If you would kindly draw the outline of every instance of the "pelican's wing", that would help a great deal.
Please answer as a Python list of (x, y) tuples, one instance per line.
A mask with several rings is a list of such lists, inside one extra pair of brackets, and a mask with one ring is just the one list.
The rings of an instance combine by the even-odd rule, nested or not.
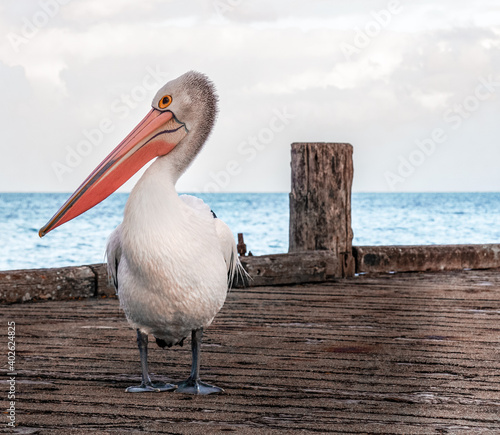
[(118, 290), (118, 268), (122, 253), (120, 235), (121, 237), (121, 224), (110, 234), (107, 244), (106, 251), (107, 267), (109, 280), (114, 286), (117, 292)]
[(222, 220), (215, 218), (214, 220), (217, 234), (219, 239), (222, 253), (227, 267), (228, 277), (228, 287), (231, 287), (235, 273), (241, 269), (242, 269), (237, 253), (237, 249), (233, 234), (227, 225)]
[(181, 195), (180, 198), (185, 203), (205, 216), (213, 217), (213, 221), (215, 225), (217, 235), (220, 243), (221, 251), (227, 267), (228, 279), (228, 287), (231, 287), (235, 274), (238, 274), (242, 276), (248, 276), (248, 275), (242, 266), (238, 258), (237, 249), (234, 237), (230, 229), (222, 220), (218, 219), (208, 205), (198, 198), (190, 195)]

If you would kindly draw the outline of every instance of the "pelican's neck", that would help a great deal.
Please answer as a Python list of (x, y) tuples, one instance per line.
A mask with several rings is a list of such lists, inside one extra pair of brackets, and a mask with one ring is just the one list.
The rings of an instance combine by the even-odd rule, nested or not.
[(174, 161), (167, 155), (158, 158), (152, 163), (142, 176), (134, 187), (127, 202), (126, 212), (132, 205), (138, 210), (142, 208), (143, 211), (155, 209), (157, 204), (160, 204), (178, 197), (175, 187), (177, 180), (180, 175)]
[(170, 153), (157, 159), (155, 163), (160, 162), (165, 171), (168, 171), (175, 183), (189, 166), (201, 150), (209, 135), (213, 126), (213, 119), (208, 119), (206, 123), (201, 120), (197, 120), (194, 125), (185, 137), (185, 138), (180, 141)]
[(183, 211), (179, 204), (181, 201), (175, 189), (175, 170), (170, 159), (158, 158), (148, 168), (134, 187), (126, 203), (121, 230), (121, 240), (123, 251), (126, 256), (129, 267), (144, 267), (148, 265), (156, 268), (154, 259), (162, 258), (167, 249), (171, 249), (171, 242), (183, 221)]

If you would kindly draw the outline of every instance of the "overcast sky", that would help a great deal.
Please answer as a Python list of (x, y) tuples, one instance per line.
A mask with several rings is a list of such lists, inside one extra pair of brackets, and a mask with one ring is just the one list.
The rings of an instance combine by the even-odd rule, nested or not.
[(207, 145), (177, 186), (180, 191), (290, 191), (290, 143), (303, 141), (348, 142), (354, 145), (355, 161), (354, 191), (500, 191), (500, 2), (496, 0), (387, 1), (367, 0), (335, 1), (303, 1), (217, 0), (213, 1), (133, 0), (3, 0), (0, 6), (0, 132), (2, 156), (0, 160), (0, 191), (72, 191), (149, 110), (152, 98), (161, 84), (191, 69), (203, 71), (215, 82), (221, 100), (219, 120)]

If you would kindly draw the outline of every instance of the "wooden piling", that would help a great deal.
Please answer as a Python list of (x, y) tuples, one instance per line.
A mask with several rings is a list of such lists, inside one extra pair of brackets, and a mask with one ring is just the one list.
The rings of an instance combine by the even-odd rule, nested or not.
[(336, 277), (348, 277), (354, 275), (355, 264), (352, 252), (352, 242), (353, 234), (351, 226), (351, 195), (353, 175), (353, 146), (345, 143), (293, 143), (291, 153), (292, 183), (290, 197), (290, 211), (289, 252), (324, 250), (332, 251), (338, 260)]
[(245, 256), (247, 252), (247, 248), (245, 243), (244, 242), (244, 238), (243, 233), (238, 233), (238, 238), (237, 251), (240, 256)]

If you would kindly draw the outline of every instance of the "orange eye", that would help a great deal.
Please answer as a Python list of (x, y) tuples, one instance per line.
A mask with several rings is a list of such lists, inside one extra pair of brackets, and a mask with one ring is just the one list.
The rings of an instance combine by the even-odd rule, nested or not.
[(172, 97), (169, 95), (165, 95), (167, 96), (162, 97), (158, 105), (160, 109), (163, 109), (167, 107), (171, 104), (172, 100)]

